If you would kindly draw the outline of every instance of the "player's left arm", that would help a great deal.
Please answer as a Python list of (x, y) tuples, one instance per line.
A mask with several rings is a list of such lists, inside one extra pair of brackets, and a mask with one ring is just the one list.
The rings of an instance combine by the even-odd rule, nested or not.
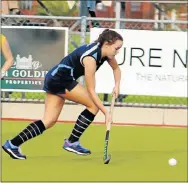
[(13, 64), (13, 56), (11, 50), (11, 49), (7, 40), (6, 38), (5, 40), (1, 47), (3, 55), (5, 59), (5, 62), (3, 66), (2, 67), (1, 71), (2, 73), (1, 72), (2, 76), (0, 77), (3, 77), (5, 73)]
[(116, 98), (118, 97), (120, 89), (121, 72), (121, 71), (115, 58), (111, 59), (108, 58), (108, 63), (111, 67), (113, 71), (114, 76), (115, 84), (113, 91), (114, 95), (115, 93)]

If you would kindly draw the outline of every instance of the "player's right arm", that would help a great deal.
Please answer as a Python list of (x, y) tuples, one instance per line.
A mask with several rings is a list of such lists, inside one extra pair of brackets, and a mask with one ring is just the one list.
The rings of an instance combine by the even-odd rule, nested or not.
[(96, 61), (93, 57), (89, 56), (83, 59), (83, 62), (85, 70), (85, 74), (86, 86), (89, 93), (93, 101), (98, 108), (102, 111), (104, 115), (107, 115), (107, 110), (102, 103), (100, 99), (96, 93), (95, 90), (95, 79), (96, 65)]

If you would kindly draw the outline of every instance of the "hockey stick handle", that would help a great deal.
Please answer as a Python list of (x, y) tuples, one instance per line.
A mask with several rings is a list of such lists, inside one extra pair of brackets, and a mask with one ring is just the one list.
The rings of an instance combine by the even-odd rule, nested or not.
[(111, 121), (108, 122), (107, 127), (107, 132), (109, 130), (110, 132), (111, 127), (113, 114), (115, 102), (116, 96), (115, 98), (115, 94), (113, 94), (110, 108), (109, 112), (110, 118), (111, 116)]
[(50, 14), (51, 14), (48, 9), (42, 2), (41, 0), (37, 0), (37, 1), (41, 6), (42, 7)]
[[(49, 10), (44, 4), (41, 0), (37, 0), (37, 1), (40, 5), (43, 9), (44, 8), (49, 16), (53, 16), (51, 12)], [(53, 19), (54, 24), (59, 27), (60, 25), (60, 23), (55, 19)]]

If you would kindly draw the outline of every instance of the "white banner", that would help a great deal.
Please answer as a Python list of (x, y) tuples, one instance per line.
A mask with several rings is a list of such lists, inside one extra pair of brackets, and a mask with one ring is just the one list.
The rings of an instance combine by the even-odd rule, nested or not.
[[(187, 46), (187, 32), (158, 31), (136, 30), (115, 29), (115, 30), (123, 36), (124, 42), (122, 47), (119, 53), (116, 57), (122, 73), (121, 85), (120, 92), (121, 94), (140, 95), (167, 96), (187, 97), (187, 82), (188, 78), (187, 73), (188, 53)], [(111, 93), (114, 85), (113, 73), (109, 66), (106, 62), (99, 70), (96, 74), (96, 89), (97, 93)], [(90, 35), (90, 41), (93, 42), (104, 29), (92, 28)]]

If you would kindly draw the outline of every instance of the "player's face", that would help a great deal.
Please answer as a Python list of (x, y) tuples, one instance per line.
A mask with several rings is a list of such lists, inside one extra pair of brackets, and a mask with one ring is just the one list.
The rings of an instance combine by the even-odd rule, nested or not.
[(110, 58), (114, 58), (118, 53), (120, 48), (122, 47), (123, 43), (124, 42), (120, 40), (116, 40), (113, 44), (108, 46), (107, 52), (107, 56)]

